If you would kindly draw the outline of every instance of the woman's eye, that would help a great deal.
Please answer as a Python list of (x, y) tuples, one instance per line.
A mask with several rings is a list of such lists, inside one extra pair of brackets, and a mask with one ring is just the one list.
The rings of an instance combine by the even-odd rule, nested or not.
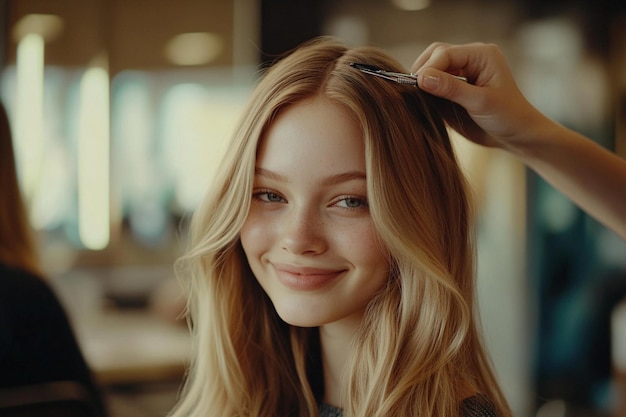
[(352, 209), (367, 208), (368, 206), (367, 200), (363, 198), (353, 197), (346, 197), (338, 201), (336, 205), (340, 207)]
[(258, 192), (254, 194), (255, 197), (262, 201), (267, 202), (284, 202), (285, 200), (279, 194), (271, 192), (265, 191), (261, 192)]

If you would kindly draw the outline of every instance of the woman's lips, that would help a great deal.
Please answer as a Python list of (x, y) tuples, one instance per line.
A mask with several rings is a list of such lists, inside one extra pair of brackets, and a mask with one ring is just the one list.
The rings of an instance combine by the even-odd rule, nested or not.
[(296, 266), (281, 264), (273, 264), (278, 280), (287, 287), (296, 290), (309, 291), (318, 289), (326, 285), (345, 272), (345, 270), (339, 270)]

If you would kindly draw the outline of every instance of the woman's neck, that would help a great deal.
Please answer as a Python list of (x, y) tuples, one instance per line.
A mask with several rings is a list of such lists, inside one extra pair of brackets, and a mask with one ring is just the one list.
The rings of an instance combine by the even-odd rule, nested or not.
[(343, 408), (342, 395), (347, 386), (343, 377), (346, 364), (350, 362), (350, 358), (353, 352), (353, 338), (361, 319), (353, 319), (349, 318), (341, 321), (333, 323), (320, 327), (320, 335), (322, 359), (324, 378), (324, 402), (339, 408)]

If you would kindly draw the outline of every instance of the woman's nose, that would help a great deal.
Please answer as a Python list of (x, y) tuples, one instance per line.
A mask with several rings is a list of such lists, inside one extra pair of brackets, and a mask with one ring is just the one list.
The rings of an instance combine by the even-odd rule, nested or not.
[(283, 249), (295, 254), (301, 255), (305, 254), (312, 255), (322, 254), (326, 249), (326, 240), (324, 236), (324, 222), (320, 213), (313, 209), (301, 208), (293, 208), (289, 212), (284, 220), (282, 227), (281, 245)]

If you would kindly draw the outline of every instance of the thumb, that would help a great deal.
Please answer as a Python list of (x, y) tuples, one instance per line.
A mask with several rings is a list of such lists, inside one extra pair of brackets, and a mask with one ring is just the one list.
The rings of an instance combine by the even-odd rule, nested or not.
[(466, 90), (472, 87), (465, 81), (459, 79), (447, 73), (431, 68), (418, 72), (418, 86), (423, 90), (431, 94), (454, 102), (463, 106), (465, 100), (470, 92)]

